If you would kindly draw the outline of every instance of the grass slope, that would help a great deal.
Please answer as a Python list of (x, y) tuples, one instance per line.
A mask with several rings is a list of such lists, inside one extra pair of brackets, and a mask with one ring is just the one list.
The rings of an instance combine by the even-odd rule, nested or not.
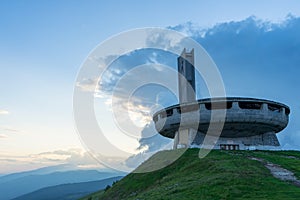
[[(149, 200), (170, 199), (201, 199), (205, 200), (222, 199), (300, 199), (300, 188), (289, 182), (285, 182), (274, 178), (263, 164), (255, 160), (251, 160), (247, 157), (259, 157), (279, 165), (294, 172), (298, 179), (300, 179), (300, 152), (290, 151), (277, 152), (271, 151), (227, 151), (213, 150), (203, 159), (198, 159), (198, 153), (199, 149), (188, 149), (181, 157), (167, 167), (153, 172), (145, 173), (131, 173), (121, 180), (105, 191), (101, 191), (82, 199), (87, 200), (104, 199), (102, 200), (123, 199), (145, 199)], [(155, 163), (164, 162), (176, 152), (181, 150), (174, 150), (160, 152), (153, 156), (147, 161), (140, 166), (137, 170), (143, 168), (145, 169), (153, 167)]]

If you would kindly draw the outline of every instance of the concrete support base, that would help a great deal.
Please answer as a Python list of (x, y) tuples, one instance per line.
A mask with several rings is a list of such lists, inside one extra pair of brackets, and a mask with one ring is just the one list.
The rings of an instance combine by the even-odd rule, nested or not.
[[(205, 140), (205, 133), (197, 132), (195, 129), (190, 128), (177, 131), (175, 135), (173, 149), (182, 148), (211, 148), (213, 145), (213, 149), (236, 150), (280, 150), (280, 145), (276, 135), (274, 132), (270, 132), (259, 135), (251, 136), (247, 137), (229, 138), (221, 137), (217, 138), (212, 136), (208, 136)], [(202, 142), (207, 141), (204, 143)]]
[(183, 148), (190, 148), (197, 134), (197, 130), (196, 130), (192, 128), (186, 128), (188, 129), (183, 129), (176, 131), (174, 139), (174, 143), (173, 147), (174, 149)]

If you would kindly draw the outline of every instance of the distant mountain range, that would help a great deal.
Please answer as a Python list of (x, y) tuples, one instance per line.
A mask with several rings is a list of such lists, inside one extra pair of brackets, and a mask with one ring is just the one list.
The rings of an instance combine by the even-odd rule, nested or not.
[(117, 176), (119, 177), (115, 177), (102, 180), (98, 181), (85, 182), (79, 183), (69, 184), (65, 184), (54, 186), (43, 188), (38, 190), (18, 197), (13, 199), (14, 200), (42, 200), (40, 199), (47, 200), (75, 200), (92, 193), (103, 189), (108, 185), (113, 185), (111, 184), (115, 181), (121, 180), (122, 176)]
[(59, 165), (57, 166), (48, 167), (30, 171), (23, 172), (11, 174), (0, 177), (0, 188), (1, 200), (8, 200), (46, 187), (72, 183), (79, 183), (84, 182), (97, 181), (109, 178), (126, 175), (122, 172), (113, 171), (83, 170), (75, 170), (65, 171), (71, 168), (67, 165)]
[(31, 175), (38, 175), (47, 174), (55, 172), (70, 171), (78, 169), (76, 167), (76, 166), (68, 164), (62, 164), (60, 165), (50, 166), (37, 169), (28, 171), (13, 173), (6, 175), (0, 175), (0, 184), (8, 181), (26, 176)]

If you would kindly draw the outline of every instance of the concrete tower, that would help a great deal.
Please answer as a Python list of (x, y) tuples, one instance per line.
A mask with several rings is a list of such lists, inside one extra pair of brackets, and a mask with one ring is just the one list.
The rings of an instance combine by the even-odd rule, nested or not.
[(186, 52), (186, 49), (184, 49), (177, 61), (178, 61), (178, 73), (179, 71), (178, 78), (179, 99), (179, 103), (187, 103), (196, 101), (195, 86), (195, 78), (194, 57), (194, 50), (193, 48), (190, 52)]
[[(184, 104), (196, 102), (195, 78), (194, 57), (194, 49), (193, 49), (189, 52), (187, 52), (185, 47), (180, 56), (177, 60), (178, 66), (178, 80), (179, 100), (179, 104), (182, 105)], [(174, 144), (173, 148), (175, 149), (183, 147), (187, 147), (191, 144), (195, 137), (197, 133), (197, 130), (192, 126), (188, 126), (190, 127), (183, 127), (177, 130), (175, 134), (174, 140)]]

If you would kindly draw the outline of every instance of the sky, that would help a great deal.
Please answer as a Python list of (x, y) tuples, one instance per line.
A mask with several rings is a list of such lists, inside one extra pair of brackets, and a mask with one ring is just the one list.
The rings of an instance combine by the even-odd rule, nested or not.
[[(300, 1), (232, 1), (191, 1), (187, 2), (166, 0), (166, 1), (60, 1), (6, 1), (0, 2), (0, 92), (0, 174), (25, 170), (68, 162), (67, 158), (73, 158), (75, 153), (81, 158), (86, 156), (84, 146), (76, 131), (73, 115), (73, 91), (76, 84), (76, 78), (81, 66), (91, 51), (100, 43), (121, 32), (136, 28), (151, 27), (170, 28), (191, 36), (203, 46), (215, 61), (222, 75), (229, 95), (238, 95), (251, 96), (276, 100), (292, 106), (292, 116), (300, 116), (297, 90), (300, 84), (298, 78), (300, 68), (296, 66), (300, 43), (296, 33), (299, 31)], [(290, 123), (285, 132), (279, 135), (281, 142), (285, 145), (297, 148), (297, 133), (300, 133), (300, 128), (297, 124), (297, 119), (291, 118)], [(283, 136), (291, 132), (296, 133), (291, 136)], [(92, 161), (88, 161), (88, 165), (97, 165)], [(274, 67), (274, 63), (281, 64)], [(129, 60), (126, 65), (131, 65)], [(101, 109), (109, 109), (109, 106)], [(140, 144), (135, 142), (136, 147)]]

